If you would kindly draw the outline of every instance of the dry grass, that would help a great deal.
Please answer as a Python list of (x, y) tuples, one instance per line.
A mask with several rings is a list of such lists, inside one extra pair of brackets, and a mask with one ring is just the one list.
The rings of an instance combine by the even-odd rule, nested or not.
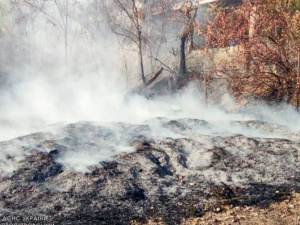
[[(300, 194), (294, 193), (291, 197), (281, 202), (274, 203), (268, 208), (263, 208), (251, 206), (251, 207), (246, 206), (244, 207), (237, 207), (227, 206), (222, 209), (220, 213), (210, 212), (206, 213), (203, 217), (199, 218), (191, 218), (184, 221), (181, 225), (300, 225)], [(144, 225), (166, 225), (162, 222), (162, 218), (158, 218), (154, 219), (152, 218)], [(142, 225), (139, 223), (133, 222), (132, 225)]]

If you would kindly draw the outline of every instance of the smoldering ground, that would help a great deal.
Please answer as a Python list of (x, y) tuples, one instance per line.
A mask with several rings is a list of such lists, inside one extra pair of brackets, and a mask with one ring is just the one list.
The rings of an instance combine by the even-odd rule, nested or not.
[[(150, 130), (144, 134), (147, 138), (156, 137), (164, 138), (169, 137), (176, 138), (183, 137), (205, 142), (203, 135), (226, 136), (240, 134), (250, 137), (284, 138), (299, 139), (299, 130), (300, 124), (299, 113), (291, 107), (285, 105), (267, 106), (261, 103), (257, 103), (238, 111), (230, 111), (235, 103), (230, 97), (224, 99), (220, 105), (206, 104), (203, 98), (201, 89), (196, 85), (192, 84), (172, 95), (160, 96), (150, 99), (132, 93), (128, 87), (127, 78), (122, 70), (124, 64), (120, 52), (117, 40), (114, 35), (110, 34), (107, 26), (101, 26), (98, 31), (89, 32), (96, 29), (96, 25), (92, 23), (84, 27), (86, 20), (74, 13), (68, 35), (69, 45), (67, 51), (68, 59), (66, 63), (63, 32), (54, 25), (44, 13), (38, 13), (30, 14), (31, 20), (16, 25), (13, 21), (20, 15), (15, 11), (12, 15), (8, 10), (5, 18), (13, 27), (6, 26), (3, 31), (6, 35), (1, 38), (1, 56), (3, 64), (0, 104), (0, 140), (4, 141), (37, 132), (50, 133), (49, 139), (53, 138), (65, 140), (70, 133), (65, 133), (65, 125), (83, 121), (90, 121), (95, 124), (105, 127), (116, 136), (125, 136), (132, 133), (112, 124), (120, 123), (142, 125), (147, 125)], [(78, 171), (87, 172), (90, 166), (99, 165), (100, 161), (110, 160), (120, 153), (127, 153), (136, 150), (130, 144), (127, 138), (119, 138), (117, 142), (101, 144), (97, 147), (86, 145), (84, 141), (78, 145), (70, 146), (66, 152), (56, 160)], [(12, 172), (15, 164), (5, 159), (13, 156), (15, 163), (24, 158), (24, 146), (33, 146), (29, 139), (15, 139), (14, 145), (2, 145), (1, 154), (1, 167), (3, 171)], [(165, 125), (166, 121), (180, 120), (182, 125), (191, 128), (183, 131), (177, 132)], [(192, 125), (186, 118), (207, 121), (207, 126)], [(129, 57), (129, 63), (137, 67), (135, 54), (131, 51)], [(36, 150), (44, 151), (44, 149), (35, 146)], [(20, 6), (21, 11), (29, 10)], [(10, 10), (14, 9), (15, 5), (10, 5)], [(53, 16), (57, 16), (58, 12), (54, 12)], [(132, 68), (132, 73), (138, 72)], [(92, 10), (86, 6), (85, 10)]]

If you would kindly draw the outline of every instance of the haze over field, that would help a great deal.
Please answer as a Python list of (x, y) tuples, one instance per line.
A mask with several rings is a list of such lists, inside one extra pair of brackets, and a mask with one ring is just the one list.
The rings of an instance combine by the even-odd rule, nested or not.
[[(112, 33), (105, 23), (105, 14), (99, 14), (93, 19), (99, 9), (85, 1), (69, 2), (68, 9), (63, 1), (57, 5), (49, 3), (38, 10), (27, 5), (18, 4), (8, 1), (2, 7), (2, 15), (4, 19), (2, 23), (1, 50), (2, 69), (1, 82), (0, 109), (1, 126), (0, 131), (0, 140), (5, 140), (37, 131), (42, 131), (49, 125), (63, 122), (67, 123), (79, 121), (141, 123), (146, 120), (157, 117), (178, 118), (197, 118), (207, 120), (217, 125), (217, 129), (226, 132), (243, 132), (239, 130), (235, 131), (232, 126), (227, 124), (232, 120), (266, 120), (270, 122), (286, 125), (292, 129), (298, 129), (300, 122), (298, 118), (299, 114), (289, 106), (268, 107), (263, 105), (256, 105), (238, 113), (231, 110), (234, 106), (234, 102), (227, 94), (220, 105), (207, 104), (204, 102), (202, 92), (195, 83), (172, 96), (159, 97), (152, 99), (147, 99), (141, 96), (133, 94), (128, 94), (137, 83), (139, 76), (136, 53), (135, 51), (124, 52), (130, 47), (121, 48), (119, 37)], [(59, 10), (69, 16), (67, 39), (68, 43), (66, 50), (64, 33), (65, 19), (60, 17)], [(168, 51), (173, 47), (179, 47), (179, 42), (175, 37), (160, 54)], [(127, 71), (123, 70), (126, 64)], [(164, 75), (168, 75), (166, 71)]]
[[(170, 225), (208, 222), (205, 213), (215, 218), (223, 212), (231, 223), (238, 223), (244, 219), (237, 214), (228, 214), (226, 209), (248, 212), (258, 220), (263, 220), (255, 214), (255, 207), (262, 209), (261, 213), (271, 221), (276, 210), (265, 211), (273, 202), (283, 202), (288, 216), (284, 220), (298, 221), (297, 206), (291, 199), (300, 189), (300, 114), (297, 108), (300, 104), (300, 51), (298, 38), (300, 13), (298, 1), (265, 0), (254, 3), (250, 0), (222, 0), (227, 9), (210, 4), (212, 0), (194, 1), (170, 0), (2, 0), (0, 4), (0, 223), (7, 218), (22, 218), (24, 223), (31, 217), (47, 218), (47, 221), (34, 221), (39, 223), (80, 225), (85, 224), (103, 225), (112, 224), (128, 225), (147, 224), (149, 218), (154, 223)], [(276, 216), (282, 221), (282, 214)]]

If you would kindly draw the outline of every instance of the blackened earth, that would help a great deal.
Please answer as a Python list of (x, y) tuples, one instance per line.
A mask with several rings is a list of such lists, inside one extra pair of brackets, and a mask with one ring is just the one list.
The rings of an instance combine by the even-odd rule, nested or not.
[[(201, 216), (210, 211), (222, 210), (222, 204), (243, 205), (256, 205), (267, 208), (271, 202), (284, 200), (291, 192), (300, 190), (300, 134), (280, 126), (260, 121), (234, 121), (232, 125), (254, 130), (269, 135), (265, 137), (247, 136), (236, 134), (221, 135), (206, 131), (211, 130), (211, 124), (203, 120), (191, 119), (169, 120), (165, 118), (157, 118), (140, 125), (117, 123), (106, 126), (85, 122), (74, 123), (59, 128), (59, 132), (49, 133), (37, 133), (0, 143), (1, 166), (3, 170), (0, 174), (0, 218), (7, 216), (49, 216), (49, 222), (56, 224), (89, 224), (93, 225), (104, 224), (129, 224), (133, 221), (145, 222), (149, 218), (161, 218), (167, 224), (180, 224), (184, 218)], [(82, 155), (94, 153), (98, 154), (104, 149), (104, 153), (117, 151), (116, 146), (125, 144), (134, 150), (126, 153), (121, 152), (94, 165), (88, 167), (86, 172), (79, 171), (65, 164), (61, 160), (73, 151)], [(12, 167), (7, 171), (3, 169)]]

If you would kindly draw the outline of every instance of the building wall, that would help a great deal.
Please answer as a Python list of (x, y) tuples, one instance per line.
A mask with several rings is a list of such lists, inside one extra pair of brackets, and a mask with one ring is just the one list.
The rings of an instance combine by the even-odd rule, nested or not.
[(220, 49), (216, 49), (214, 48), (207, 51), (203, 50), (194, 50), (189, 53), (188, 52), (187, 60), (188, 70), (193, 71), (193, 70), (201, 72), (209, 71), (211, 68), (220, 64), (221, 60), (229, 60), (232, 56), (233, 58), (237, 50), (242, 47), (240, 46), (232, 46)]

